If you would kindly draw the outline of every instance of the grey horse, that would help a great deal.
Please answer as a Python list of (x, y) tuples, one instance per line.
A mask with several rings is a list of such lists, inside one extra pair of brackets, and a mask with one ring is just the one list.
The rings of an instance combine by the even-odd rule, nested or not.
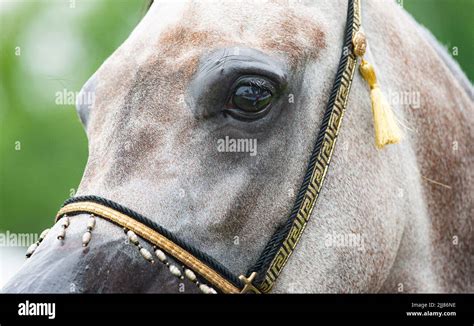
[[(348, 1), (156, 1), (128, 39), (113, 53), (87, 82), (82, 91), (94, 93), (95, 102), (77, 108), (89, 140), (89, 158), (77, 195), (93, 194), (109, 198), (147, 216), (222, 263), (239, 276), (253, 264), (277, 226), (286, 219), (302, 180), (339, 62)], [(360, 74), (356, 74), (338, 142), (324, 188), (300, 243), (272, 292), (474, 292), (473, 172), (474, 168), (474, 114), (472, 84), (435, 38), (392, 1), (362, 1), (363, 26), (369, 42), (368, 60), (376, 67), (380, 83), (405, 131), (402, 143), (379, 150), (374, 147), (369, 91)], [(99, 218), (89, 247), (83, 248), (80, 241), (88, 219), (82, 215), (72, 217), (64, 241), (56, 238), (61, 226), (55, 225), (38, 249), (2, 290), (8, 292), (178, 292), (159, 264), (148, 264), (128, 242), (121, 228)], [(247, 107), (262, 103), (229, 102), (229, 95), (236, 96), (235, 81), (241, 78), (254, 78), (250, 83), (270, 107), (264, 113)], [(245, 151), (220, 151), (218, 145), (225, 138), (255, 140), (255, 155)]]

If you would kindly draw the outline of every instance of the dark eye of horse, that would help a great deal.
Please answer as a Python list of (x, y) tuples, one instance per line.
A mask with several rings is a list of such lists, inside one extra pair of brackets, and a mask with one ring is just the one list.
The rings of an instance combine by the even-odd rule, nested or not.
[(225, 112), (237, 119), (247, 121), (255, 120), (264, 117), (270, 110), (272, 102), (275, 96), (275, 87), (272, 82), (265, 78), (257, 76), (246, 76), (238, 79), (234, 85), (228, 107)]

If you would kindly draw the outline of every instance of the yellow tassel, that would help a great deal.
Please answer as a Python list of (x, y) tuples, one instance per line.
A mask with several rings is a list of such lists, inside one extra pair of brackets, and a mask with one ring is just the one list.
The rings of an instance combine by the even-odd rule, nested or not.
[(398, 125), (392, 109), (383, 94), (377, 83), (376, 75), (373, 66), (364, 60), (362, 60), (360, 67), (360, 72), (369, 85), (371, 90), (371, 99), (375, 133), (375, 143), (377, 148), (381, 149), (386, 145), (399, 143), (402, 137), (402, 133)]

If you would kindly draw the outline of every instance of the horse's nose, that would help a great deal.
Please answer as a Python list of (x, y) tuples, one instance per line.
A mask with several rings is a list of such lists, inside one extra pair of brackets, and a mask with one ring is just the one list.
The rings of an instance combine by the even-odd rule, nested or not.
[[(98, 217), (90, 233), (90, 240), (85, 247), (82, 238), (88, 230), (90, 216), (85, 214), (69, 217), (69, 224), (65, 229), (61, 220), (52, 227), (48, 234), (33, 254), (25, 263), (21, 271), (5, 285), (1, 292), (14, 293), (146, 293), (201, 293), (197, 284), (184, 276), (184, 269), (179, 262), (168, 256), (162, 262), (157, 255), (152, 245), (139, 237), (139, 247), (132, 242), (122, 228)], [(145, 249), (152, 257), (147, 260), (140, 248)]]

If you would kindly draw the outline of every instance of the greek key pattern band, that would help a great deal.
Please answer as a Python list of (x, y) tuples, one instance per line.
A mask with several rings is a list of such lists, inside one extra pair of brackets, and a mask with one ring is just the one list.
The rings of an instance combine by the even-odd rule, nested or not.
[[(332, 156), (344, 113), (346, 109), (351, 86), (358, 60), (354, 53), (350, 51), (348, 58), (342, 77), (326, 130), (325, 130), (319, 153), (318, 153), (310, 181), (305, 193), (298, 212), (289, 232), (276, 254), (267, 271), (263, 281), (258, 287), (261, 292), (268, 293), (272, 288), (274, 284), (295, 248), (302, 235), (308, 221), (310, 217), (322, 187)], [(352, 37), (359, 30), (361, 23), (360, 0), (355, 0), (353, 11)], [(349, 49), (343, 49), (343, 51), (349, 51)]]

